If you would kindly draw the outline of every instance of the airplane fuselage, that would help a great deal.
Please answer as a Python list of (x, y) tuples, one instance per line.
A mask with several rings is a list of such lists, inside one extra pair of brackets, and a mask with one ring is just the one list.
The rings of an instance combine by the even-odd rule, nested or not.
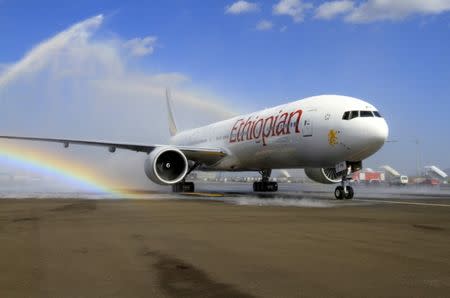
[[(227, 153), (226, 157), (214, 164), (204, 165), (201, 169), (208, 170), (218, 170), (235, 171), (290, 168), (322, 168), (333, 167), (341, 161), (360, 161), (372, 155), (382, 147), (388, 135), (388, 126), (375, 107), (367, 102), (355, 98), (332, 95), (324, 95), (312, 97), (226, 120), (202, 127), (182, 132), (174, 136), (171, 140), (172, 144), (182, 146), (215, 147), (221, 148)], [(352, 111), (357, 111), (358, 115), (351, 119), (345, 119), (345, 113), (348, 112), (347, 118), (351, 117)]]

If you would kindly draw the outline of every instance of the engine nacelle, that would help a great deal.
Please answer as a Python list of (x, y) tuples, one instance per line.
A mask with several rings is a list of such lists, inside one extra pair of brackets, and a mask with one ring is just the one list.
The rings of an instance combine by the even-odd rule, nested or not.
[(188, 171), (188, 162), (184, 154), (179, 149), (169, 146), (165, 147), (156, 147), (150, 154), (144, 165), (145, 175), (153, 182), (162, 185), (174, 184), (180, 182), (186, 175)]
[(332, 184), (341, 182), (342, 176), (340, 173), (336, 173), (336, 172), (335, 168), (308, 168), (304, 170), (307, 177), (316, 182), (324, 184)]

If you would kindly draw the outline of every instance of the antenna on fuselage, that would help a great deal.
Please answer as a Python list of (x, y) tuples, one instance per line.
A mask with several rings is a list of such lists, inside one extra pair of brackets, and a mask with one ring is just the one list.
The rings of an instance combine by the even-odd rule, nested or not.
[(175, 121), (172, 110), (171, 104), (171, 100), (170, 89), (166, 88), (166, 101), (167, 107), (168, 119), (169, 131), (171, 136), (175, 136), (177, 133), (177, 129)]

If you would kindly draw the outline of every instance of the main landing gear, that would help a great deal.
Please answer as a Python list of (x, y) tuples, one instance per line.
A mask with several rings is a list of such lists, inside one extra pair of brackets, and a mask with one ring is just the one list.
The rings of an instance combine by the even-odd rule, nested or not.
[(177, 193), (186, 192), (194, 192), (195, 190), (195, 186), (193, 182), (187, 182), (183, 180), (183, 181), (180, 182), (172, 185), (172, 191)]
[(271, 175), (271, 171), (270, 169), (266, 169), (266, 170), (259, 171), (262, 176), (262, 177), (261, 181), (257, 181), (253, 183), (253, 191), (258, 192), (275, 192), (278, 190), (278, 186), (277, 182), (273, 182), (269, 181), (270, 175)]
[[(172, 191), (176, 193), (189, 192), (194, 192), (195, 190), (195, 186), (193, 182), (186, 182), (184, 178), (183, 180), (177, 183), (172, 185)], [(199, 163), (194, 163), (189, 169), (186, 174), (185, 177), (189, 175), (193, 170), (199, 166)]]
[(341, 184), (340, 186), (337, 186), (334, 193), (337, 200), (350, 199), (352, 199), (354, 195), (354, 191), (352, 187), (348, 185), (348, 183), (351, 179), (350, 175), (351, 173), (351, 167), (348, 167), (344, 172), (342, 177)]

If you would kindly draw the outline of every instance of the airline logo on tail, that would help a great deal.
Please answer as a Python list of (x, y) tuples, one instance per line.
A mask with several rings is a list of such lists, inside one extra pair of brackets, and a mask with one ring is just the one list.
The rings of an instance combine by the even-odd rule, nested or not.
[(262, 140), (263, 146), (267, 146), (267, 139), (271, 137), (290, 134), (293, 130), (296, 133), (300, 133), (300, 121), (303, 111), (299, 109), (291, 113), (280, 110), (276, 116), (272, 115), (265, 118), (257, 116), (251, 116), (246, 119), (238, 119), (231, 130), (230, 135), (229, 142), (232, 143), (254, 140), (258, 142)]

